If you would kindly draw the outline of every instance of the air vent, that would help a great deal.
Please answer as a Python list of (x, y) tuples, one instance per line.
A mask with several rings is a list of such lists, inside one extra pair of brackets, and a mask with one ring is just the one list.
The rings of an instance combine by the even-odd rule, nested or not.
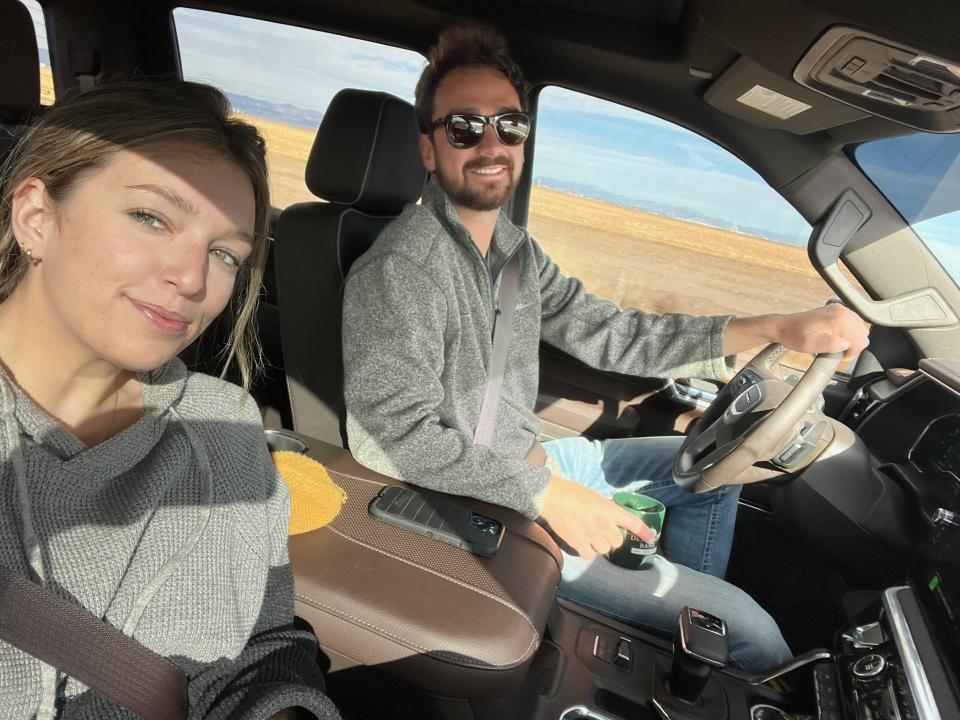
[(834, 27), (827, 31), (803, 57), (794, 72), (794, 79), (805, 86), (865, 111), (923, 130), (935, 132), (960, 132), (960, 63), (949, 61), (865, 32), (846, 27)]

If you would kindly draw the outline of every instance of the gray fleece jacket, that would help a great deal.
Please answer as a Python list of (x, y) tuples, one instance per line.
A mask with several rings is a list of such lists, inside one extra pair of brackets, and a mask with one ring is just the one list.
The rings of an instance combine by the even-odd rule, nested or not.
[[(266, 718), (284, 708), (301, 705), (323, 720), (340, 718), (324, 691), (313, 636), (293, 628), (293, 589), (287, 553), (289, 498), (268, 454), (256, 405), (240, 388), (208, 376), (191, 373), (176, 359), (141, 379), (145, 412), (141, 420), (124, 432), (90, 449), (31, 401), (17, 386), (0, 373), (0, 475), (0, 563), (43, 585), (51, 593), (82, 606), (182, 668), (187, 676), (191, 718)], [(132, 718), (133, 716), (78, 682), (0, 640), (0, 718)]]
[[(442, 188), (432, 179), (425, 189), (421, 205), (410, 204), (351, 268), (344, 291), (343, 346), (348, 439), (355, 458), (369, 468), (417, 485), (489, 501), (537, 517), (550, 472), (523, 460), (541, 428), (534, 411), (539, 379), (539, 345), (542, 340), (599, 369), (649, 377), (724, 377), (729, 371), (723, 357), (723, 336), (730, 316), (700, 317), (677, 314), (653, 315), (622, 309), (587, 292), (579, 280), (566, 277), (524, 229), (516, 227), (501, 211), (487, 259), (482, 256)], [(502, 266), (515, 252), (520, 254), (520, 286), (494, 439), (490, 447), (472, 444), (491, 356), (494, 307)]]

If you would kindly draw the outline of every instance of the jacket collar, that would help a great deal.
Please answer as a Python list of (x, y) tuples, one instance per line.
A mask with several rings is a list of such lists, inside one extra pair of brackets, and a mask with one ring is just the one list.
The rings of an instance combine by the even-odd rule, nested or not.
[[(425, 187), (422, 197), (422, 204), (433, 212), (456, 240), (477, 248), (469, 232), (461, 222), (455, 207), (449, 197), (440, 185), (435, 176), (431, 176)], [(514, 253), (524, 238), (524, 231), (513, 224), (505, 212), (501, 208), (495, 227), (491, 247), (491, 256), (507, 258)]]

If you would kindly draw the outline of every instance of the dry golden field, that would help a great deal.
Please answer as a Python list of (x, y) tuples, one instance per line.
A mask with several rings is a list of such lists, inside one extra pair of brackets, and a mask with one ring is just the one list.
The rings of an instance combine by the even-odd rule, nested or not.
[[(833, 294), (810, 265), (804, 249), (539, 187), (533, 190), (528, 230), (567, 274), (581, 278), (588, 289), (625, 307), (635, 307), (649, 312), (728, 313), (739, 315), (797, 311), (822, 304)], [(267, 143), (273, 206), (280, 207), (314, 198), (304, 185), (303, 172), (315, 132), (256, 117), (240, 115), (260, 129)], [(45, 102), (54, 96), (48, 68), (42, 68), (41, 77)], [(791, 364), (803, 364), (800, 357)]]

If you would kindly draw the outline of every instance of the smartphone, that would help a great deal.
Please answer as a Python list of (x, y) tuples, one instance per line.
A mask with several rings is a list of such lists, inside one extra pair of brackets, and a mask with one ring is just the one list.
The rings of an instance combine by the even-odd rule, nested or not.
[(492, 556), (499, 548), (504, 532), (503, 524), (496, 520), (474, 512), (453, 502), (427, 496), (408, 488), (390, 485), (383, 488), (369, 505), (369, 512), (375, 518), (402, 528), (467, 550), (481, 556)]

